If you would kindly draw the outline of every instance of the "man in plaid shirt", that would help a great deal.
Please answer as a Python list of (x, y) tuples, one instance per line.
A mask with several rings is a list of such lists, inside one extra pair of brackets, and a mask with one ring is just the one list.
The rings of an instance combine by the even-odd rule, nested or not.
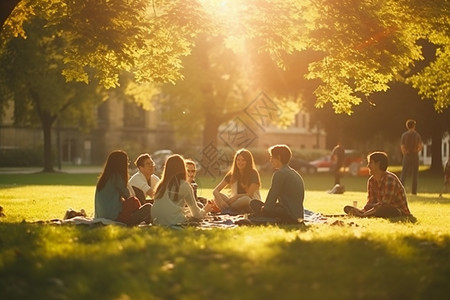
[(344, 207), (344, 211), (349, 214), (361, 217), (389, 217), (410, 216), (411, 214), (408, 207), (405, 190), (402, 184), (396, 175), (388, 171), (387, 172), (388, 158), (386, 152), (372, 152), (368, 157), (368, 165), (371, 176), (368, 181), (367, 188), (368, 192), (367, 203), (362, 210), (349, 206)]

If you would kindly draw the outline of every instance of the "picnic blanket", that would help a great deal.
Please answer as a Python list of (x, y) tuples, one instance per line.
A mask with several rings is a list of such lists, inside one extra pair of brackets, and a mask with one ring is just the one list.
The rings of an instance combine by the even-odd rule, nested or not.
[[(188, 227), (196, 227), (202, 229), (222, 228), (224, 229), (235, 228), (241, 226), (274, 225), (278, 225), (277, 221), (273, 218), (261, 217), (255, 217), (250, 214), (241, 214), (237, 215), (223, 214), (213, 214), (201, 219), (192, 219), (187, 223), (170, 226), (171, 228), (178, 229), (182, 229)], [(91, 226), (104, 225), (112, 225), (127, 226), (126, 224), (119, 222), (103, 218), (91, 218), (84, 216), (75, 216), (75, 217), (60, 219), (54, 219), (47, 221), (37, 221), (32, 223), (63, 225), (87, 225)], [(304, 221), (297, 224), (290, 224), (301, 226), (316, 224), (325, 224), (341, 226), (359, 226), (352, 222), (347, 224), (342, 220), (330, 220), (329, 217), (337, 217), (342, 215), (325, 215), (304, 209)], [(143, 223), (138, 227), (147, 227), (152, 225)]]
[[(214, 228), (234, 228), (240, 226), (274, 225), (279, 225), (276, 219), (264, 217), (255, 217), (250, 214), (237, 215), (221, 214), (217, 214), (215, 215), (209, 216), (200, 220), (192, 220), (186, 224), (175, 225), (170, 227), (177, 229), (192, 226), (203, 229)], [(321, 214), (305, 209), (304, 212), (304, 217), (303, 221), (296, 224), (290, 224), (294, 226), (305, 226), (315, 224), (327, 224), (341, 226), (358, 226), (352, 222), (348, 224), (341, 220), (331, 220), (327, 217)]]
[(43, 224), (52, 224), (59, 225), (70, 224), (81, 225), (79, 224), (88, 225), (117, 225), (126, 226), (126, 224), (104, 218), (92, 218), (81, 216), (77, 216), (69, 219), (54, 219), (46, 221), (42, 221), (42, 220), (32, 222), (30, 223)]

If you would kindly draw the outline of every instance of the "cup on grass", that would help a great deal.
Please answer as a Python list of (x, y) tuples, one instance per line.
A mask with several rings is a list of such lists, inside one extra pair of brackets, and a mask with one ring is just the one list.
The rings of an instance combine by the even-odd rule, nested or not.
[(357, 208), (358, 202), (357, 201), (353, 201), (353, 207)]

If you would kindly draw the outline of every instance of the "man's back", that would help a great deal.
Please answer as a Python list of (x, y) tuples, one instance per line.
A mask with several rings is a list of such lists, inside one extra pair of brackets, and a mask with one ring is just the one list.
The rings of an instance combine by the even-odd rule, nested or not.
[(408, 130), (402, 134), (401, 141), (401, 143), (404, 147), (404, 154), (417, 154), (420, 150), (419, 151), (421, 141), (421, 137), (419, 133), (418, 133), (414, 130)]
[(301, 176), (294, 170), (287, 165), (284, 165), (273, 174), (271, 187), (268, 193), (265, 204), (266, 209), (270, 210), (275, 204), (277, 200), (285, 207), (287, 211), (294, 220), (301, 218), (303, 218), (304, 185), (304, 182)]

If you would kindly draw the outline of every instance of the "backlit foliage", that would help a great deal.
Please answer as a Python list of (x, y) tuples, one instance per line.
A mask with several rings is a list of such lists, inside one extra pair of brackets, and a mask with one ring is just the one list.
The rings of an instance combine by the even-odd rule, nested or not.
[(64, 52), (62, 73), (68, 81), (89, 82), (93, 77), (107, 88), (119, 86), (119, 74), (124, 71), (132, 72), (137, 82), (175, 82), (182, 77), (182, 59), (190, 54), (199, 33), (212, 36), (225, 36), (223, 46), (251, 56), (248, 46), (254, 51), (267, 53), (282, 68), (288, 68), (284, 56), (307, 49), (322, 53), (321, 58), (311, 63), (306, 78), (317, 79), (322, 82), (315, 92), (317, 108), (331, 103), (336, 113), (350, 114), (354, 106), (358, 105), (362, 99), (375, 92), (386, 91), (390, 82), (409, 76), (408, 69), (423, 58), (419, 40), (426, 40), (438, 46), (437, 59), (421, 72), (408, 80), (424, 98), (432, 98), (439, 112), (449, 106), (449, 86), (448, 82), (450, 9), (448, 0), (432, 1), (422, 0), (237, 0), (53, 0), (22, 0), (7, 21), (2, 32), (4, 39), (28, 36), (22, 25), (36, 16), (47, 20), (48, 25), (59, 25), (67, 42)]

